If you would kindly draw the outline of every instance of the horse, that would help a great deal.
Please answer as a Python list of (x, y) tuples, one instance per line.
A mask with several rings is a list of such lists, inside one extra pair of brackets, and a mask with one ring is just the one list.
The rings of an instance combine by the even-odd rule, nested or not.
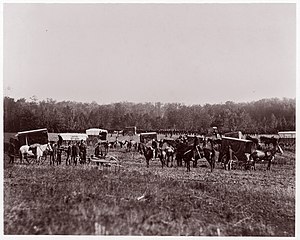
[(162, 142), (161, 146), (160, 147), (165, 150), (166, 156), (166, 163), (167, 167), (169, 166), (169, 162), (171, 162), (171, 168), (173, 165), (173, 161), (175, 153), (176, 145), (176, 144), (175, 140), (171, 139), (164, 139)]
[(169, 162), (171, 163), (171, 167), (173, 167), (173, 162), (175, 151), (175, 149), (171, 146), (167, 146), (165, 150), (166, 154), (167, 166), (168, 168)]
[(50, 144), (51, 143), (46, 143), (48, 144), (35, 144), (30, 146), (32, 147), (36, 147), (36, 161), (37, 163), (41, 163), (41, 161), (42, 157), (45, 157), (45, 160), (47, 158), (47, 154), (48, 152), (52, 152), (53, 150)]
[(28, 159), (28, 156), (33, 157), (34, 157), (34, 154), (28, 145), (25, 145), (21, 146), (19, 150), (20, 161), (21, 165), (23, 162), (23, 158), (28, 162), (26, 163), (30, 163)]
[(166, 164), (166, 155), (167, 155), (165, 150), (161, 149), (163, 148), (158, 148), (157, 151), (157, 156), (160, 160), (162, 165), (162, 169)]
[(184, 150), (186, 150), (183, 154), (183, 159), (185, 162), (185, 164), (187, 168), (187, 172), (190, 172), (190, 161), (195, 161), (195, 159), (193, 160), (194, 153), (193, 152), (193, 147), (189, 146)]
[(182, 162), (184, 159), (184, 153), (189, 150), (189, 148), (187, 144), (183, 141), (178, 139), (176, 142), (177, 146), (176, 144), (176, 150), (175, 152), (176, 156), (177, 166), (180, 167), (182, 166)]
[[(155, 158), (155, 154), (152, 147), (146, 145), (141, 143), (140, 145), (141, 151), (142, 151), (144, 156), (145, 156), (147, 168), (149, 167), (149, 163), (152, 158)], [(158, 148), (157, 151), (157, 156), (160, 160), (163, 168), (165, 164), (165, 152), (161, 149)]]
[(137, 149), (138, 153), (143, 154), (143, 143), (138, 143)]
[(199, 158), (200, 160), (200, 156), (196, 157), (194, 152), (195, 148), (195, 146), (189, 145), (188, 140), (186, 136), (181, 136), (175, 141), (176, 143), (176, 154), (177, 166), (182, 166), (182, 159), (185, 163), (185, 165), (187, 168), (188, 173), (190, 170), (190, 161), (191, 161), (195, 162), (193, 164), (195, 168), (197, 164), (198, 163), (196, 163)]
[(126, 153), (127, 152), (131, 152), (132, 145), (132, 141), (130, 140), (131, 141), (126, 140), (124, 144), (125, 148)]
[(252, 137), (248, 135), (246, 136), (246, 140), (250, 140), (256, 145), (260, 144), (259, 143), (259, 139)]
[(256, 150), (251, 153), (249, 157), (250, 160), (255, 171), (255, 163), (258, 161), (267, 161), (267, 170), (270, 170), (271, 164), (273, 161), (275, 157), (275, 154), (278, 152), (282, 154), (283, 154), (283, 151), (281, 147), (277, 144), (276, 143), (272, 149), (268, 149), (264, 151), (262, 150)]
[(260, 138), (260, 142), (264, 143), (265, 145), (265, 146), (269, 147), (271, 143), (273, 146), (273, 147), (278, 145), (278, 139), (274, 137), (275, 136), (269, 137), (261, 136)]
[(211, 149), (210, 149), (206, 147), (203, 148), (199, 150), (201, 151), (199, 151), (202, 157), (204, 157), (208, 162), (210, 166), (211, 170), (212, 173), (214, 168), (215, 168), (216, 156), (216, 151), (213, 146)]
[(193, 167), (195, 167), (197, 166), (196, 162), (200, 159), (205, 158), (208, 162), (210, 166), (211, 172), (213, 172), (214, 167), (215, 169), (216, 155), (217, 155), (216, 152), (217, 152), (212, 146), (212, 149), (210, 149), (206, 147), (202, 147), (199, 145), (195, 146), (197, 147), (190, 146), (186, 149), (187, 151), (183, 153), (183, 158), (185, 162), (187, 168), (187, 172), (191, 171), (190, 170), (190, 161), (194, 162), (193, 163)]
[(150, 161), (154, 156), (153, 150), (149, 147), (145, 146), (144, 144), (140, 144), (140, 147), (142, 152), (145, 157), (146, 160), (146, 164), (147, 168), (149, 167), (149, 163)]
[(256, 148), (258, 150), (262, 150), (262, 147), (258, 138), (250, 137), (252, 136), (247, 135), (246, 138), (246, 140), (251, 140), (254, 144), (254, 148)]
[(132, 145), (135, 151), (139, 150), (138, 149), (138, 143), (136, 141), (132, 141)]
[[(51, 145), (49, 143), (41, 145), (42, 144), (35, 144), (29, 145), (31, 146), (25, 145), (21, 146), (19, 150), (20, 156), (20, 161), (22, 164), (23, 160), (22, 161), (23, 157), (25, 158), (28, 163), (29, 163), (28, 156), (34, 157), (35, 155), (36, 157), (36, 162), (39, 163), (40, 163), (41, 158), (48, 152), (46, 151), (52, 151)], [(33, 153), (36, 152), (35, 154)]]

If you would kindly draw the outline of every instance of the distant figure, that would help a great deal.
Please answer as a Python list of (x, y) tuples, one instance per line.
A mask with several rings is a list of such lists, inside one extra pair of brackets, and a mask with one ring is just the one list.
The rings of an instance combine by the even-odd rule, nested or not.
[(57, 149), (57, 145), (55, 144), (54, 144), (50, 147), (52, 147), (52, 152), (51, 150), (49, 156), (50, 154), (50, 165), (54, 164), (56, 160)]
[(154, 138), (152, 141), (153, 154), (154, 158), (157, 158), (158, 145), (156, 141), (155, 140)]
[(15, 146), (10, 138), (10, 141), (8, 151), (8, 155), (10, 159), (9, 162), (10, 164), (14, 164), (15, 152)]
[(198, 136), (194, 136), (193, 149), (193, 158), (194, 162), (193, 167), (197, 167), (196, 154), (197, 156), (197, 146), (199, 145), (199, 141), (197, 137)]
[(78, 144), (79, 143), (75, 143), (74, 145), (73, 143), (72, 150), (72, 156), (71, 158), (74, 163), (75, 167), (77, 165), (78, 157), (79, 159), (80, 150)]
[[(233, 157), (233, 153), (234, 153), (230, 144), (228, 147), (227, 154), (226, 152), (227, 156), (227, 160), (228, 170), (231, 170), (232, 169)], [(226, 166), (225, 167), (226, 169)]]
[(104, 150), (106, 156), (108, 153), (109, 143), (107, 140), (104, 144)]
[(99, 158), (100, 156), (100, 148), (99, 144), (100, 146), (99, 142), (96, 147), (94, 152), (95, 156), (95, 157)]
[(57, 148), (57, 157), (56, 161), (57, 165), (61, 164), (61, 159), (62, 151), (64, 151), (60, 148)]
[(86, 146), (84, 142), (83, 141), (82, 139), (80, 146), (80, 153), (81, 163), (85, 163), (86, 161)]
[(71, 160), (72, 150), (72, 146), (70, 145), (70, 141), (68, 144), (67, 152), (66, 165), (71, 165)]

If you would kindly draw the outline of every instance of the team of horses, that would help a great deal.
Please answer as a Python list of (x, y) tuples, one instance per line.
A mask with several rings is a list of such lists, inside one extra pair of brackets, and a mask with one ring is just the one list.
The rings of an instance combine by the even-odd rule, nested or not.
[[(156, 141), (153, 148), (153, 141), (149, 143), (139, 143), (132, 140), (128, 140), (109, 142), (104, 142), (100, 145), (103, 145), (107, 154), (109, 148), (125, 148), (125, 152), (137, 151), (144, 155), (146, 162), (146, 166), (149, 167), (151, 159), (159, 159), (161, 163), (161, 167), (180, 167), (185, 166), (188, 172), (191, 171), (191, 165), (196, 168), (199, 159), (204, 159), (208, 162), (211, 172), (212, 172), (216, 165), (216, 162), (220, 162), (225, 169), (230, 169), (234, 160), (227, 156), (224, 161), (219, 159), (220, 147), (222, 143), (222, 139), (203, 138), (199, 139), (188, 139), (182, 135), (176, 139), (168, 138)], [(245, 168), (256, 169), (255, 164), (259, 162), (267, 162), (267, 169), (270, 170), (271, 164), (273, 161), (276, 153), (284, 153), (278, 143), (278, 139), (266, 137), (262, 137), (259, 139), (247, 136), (246, 139), (251, 140), (255, 147), (251, 154), (245, 154), (245, 161), (240, 161)], [(23, 145), (19, 149), (20, 162), (23, 163), (25, 159), (29, 164), (29, 158), (32, 158), (34, 162), (38, 164), (43, 162), (43, 160), (47, 159), (47, 155), (50, 155), (50, 165), (54, 159), (53, 155), (56, 151), (52, 144), (48, 143), (44, 144)], [(74, 162), (79, 158), (83, 160), (87, 158), (82, 158), (81, 149), (77, 155), (72, 153), (76, 151), (74, 151), (72, 147), (68, 154), (67, 150), (67, 164), (70, 155), (69, 163)], [(261, 146), (262, 142), (265, 147), (264, 150)]]
[(39, 144), (35, 143), (30, 145), (22, 145), (19, 149), (20, 163), (31, 163), (41, 164), (46, 161), (49, 155), (50, 161), (50, 165), (58, 165), (62, 163), (61, 155), (64, 150), (67, 155), (66, 161), (66, 165), (73, 165), (71, 164), (77, 165), (77, 163), (85, 163), (87, 159), (86, 156), (86, 146), (82, 143), (78, 143), (70, 144), (64, 148), (65, 147), (59, 147), (56, 143), (52, 144), (49, 143), (45, 144)]
[[(174, 166), (173, 161), (174, 157), (176, 160), (176, 167), (183, 167), (183, 162), (188, 172), (191, 171), (191, 161), (194, 168), (197, 167), (197, 163), (199, 159), (204, 159), (208, 162), (211, 172), (212, 172), (216, 165), (216, 162), (220, 161), (224, 168), (230, 170), (232, 167), (234, 160), (232, 157), (226, 157), (223, 159), (219, 159), (220, 147), (222, 143), (222, 139), (204, 138), (195, 144), (189, 143), (186, 138), (180, 136), (177, 140), (164, 139), (159, 141), (159, 147), (155, 149), (148, 144), (140, 143), (139, 150), (144, 156), (146, 160), (146, 166), (149, 167), (150, 160), (158, 158), (160, 160), (162, 168), (166, 166), (168, 167), (170, 162), (170, 167)], [(284, 153), (278, 143), (278, 139), (275, 138), (261, 137), (260, 140), (255, 138), (247, 137), (247, 139), (253, 141), (254, 149), (250, 154), (245, 154), (245, 158), (241, 161), (237, 161), (246, 169), (252, 169), (256, 171), (255, 164), (259, 162), (267, 162), (267, 170), (270, 170), (271, 164), (273, 162), (276, 153)], [(226, 156), (231, 154), (226, 152)], [(264, 151), (262, 145), (264, 145)]]
[(25, 145), (21, 146), (19, 150), (20, 162), (23, 163), (25, 159), (29, 164), (29, 159), (27, 158), (34, 158), (34, 160), (37, 164), (41, 163), (43, 157), (45, 159), (48, 154), (49, 153), (53, 151), (52, 147), (51, 147), (50, 143), (46, 143), (48, 144), (39, 144)]
[[(52, 144), (48, 143), (46, 144), (38, 144), (24, 145), (19, 148), (20, 163), (24, 163), (24, 162), (28, 163), (33, 162), (39, 164), (43, 162), (47, 159), (47, 156), (50, 156), (50, 165), (61, 164), (61, 157), (62, 151), (65, 151), (67, 156), (66, 161), (66, 165), (70, 165), (72, 164), (77, 165), (77, 163), (87, 163), (88, 159), (86, 156), (86, 148), (85, 144), (81, 143), (76, 143), (63, 147), (58, 147), (56, 143)], [(119, 141), (117, 140), (113, 142), (104, 141), (97, 143), (95, 150), (98, 148), (99, 155), (106, 156), (110, 148), (120, 148), (125, 149), (126, 152), (130, 152), (138, 149), (138, 143), (132, 140), (127, 140)], [(97, 155), (95, 152), (95, 156)]]

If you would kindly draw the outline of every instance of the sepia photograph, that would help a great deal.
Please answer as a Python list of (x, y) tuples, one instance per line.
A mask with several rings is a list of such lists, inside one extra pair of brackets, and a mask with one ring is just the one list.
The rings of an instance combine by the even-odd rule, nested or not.
[(4, 238), (44, 235), (51, 237), (72, 235), (89, 237), (98, 236), (103, 238), (144, 236), (142, 238), (161, 237), (296, 237), (296, 71), (296, 8), (296, 1), (268, 2), (223, 2), (219, 1), (165, 2), (61, 2), (8, 2), (2, 3), (3, 25), (3, 96), (2, 180), (3, 184), (3, 233)]

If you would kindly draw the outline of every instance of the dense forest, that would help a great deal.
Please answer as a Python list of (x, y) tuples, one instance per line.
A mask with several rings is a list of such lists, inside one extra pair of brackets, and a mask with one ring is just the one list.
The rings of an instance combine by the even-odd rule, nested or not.
[(16, 100), (9, 97), (4, 97), (4, 132), (15, 132), (41, 128), (47, 128), (49, 132), (85, 132), (85, 130), (92, 127), (103, 128), (110, 130), (121, 130), (128, 126), (135, 126), (139, 129), (147, 130), (170, 129), (177, 129), (191, 131), (197, 131), (205, 134), (210, 127), (216, 126), (223, 132), (234, 131), (239, 130), (245, 133), (276, 133), (280, 131), (295, 130), (296, 99), (280, 99), (276, 98), (270, 99), (264, 99), (247, 103), (235, 103), (229, 101), (223, 104), (187, 105), (176, 103), (138, 103), (124, 102), (101, 105), (94, 102), (90, 103), (82, 103), (67, 101), (58, 102), (52, 99), (43, 100), (43, 101), (32, 100), (28, 101), (24, 98)]

